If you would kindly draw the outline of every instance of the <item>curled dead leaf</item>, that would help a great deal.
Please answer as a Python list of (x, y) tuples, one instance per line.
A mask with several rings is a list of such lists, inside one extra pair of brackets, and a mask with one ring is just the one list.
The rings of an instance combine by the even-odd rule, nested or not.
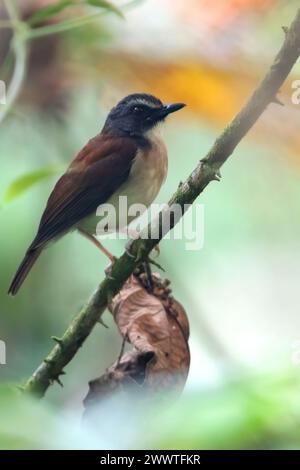
[(142, 282), (144, 276), (131, 278), (120, 292), (113, 300), (110, 307), (121, 334), (140, 353), (150, 352), (154, 354), (152, 361), (148, 364), (145, 376), (145, 380), (148, 386), (154, 389), (164, 387), (183, 387), (186, 381), (190, 360), (189, 348), (187, 343), (189, 332), (187, 316), (181, 304), (170, 297), (168, 288), (162, 282), (158, 274), (153, 274), (152, 278), (154, 286), (152, 293), (147, 292)]
[[(123, 339), (123, 347), (119, 358), (112, 366), (107, 369), (105, 374), (89, 383), (89, 392), (84, 402), (85, 407), (89, 409), (91, 405), (111, 396), (113, 392), (126, 392), (130, 386), (130, 394), (133, 389), (146, 391), (152, 394), (164, 390), (179, 391), (183, 389), (187, 378), (190, 362), (190, 355), (188, 343), (189, 331), (189, 325), (186, 313), (182, 305), (171, 296), (170, 281), (160, 279), (159, 273), (152, 274), (150, 284), (146, 273), (141, 267), (136, 275), (131, 277), (120, 292), (112, 301), (109, 307)], [(124, 347), (126, 342), (132, 345), (133, 349), (124, 353)]]

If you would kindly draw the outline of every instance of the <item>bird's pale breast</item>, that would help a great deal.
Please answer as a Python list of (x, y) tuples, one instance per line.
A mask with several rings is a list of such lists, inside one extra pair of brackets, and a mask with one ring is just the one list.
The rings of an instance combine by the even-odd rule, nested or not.
[[(147, 208), (152, 204), (167, 176), (168, 164), (167, 150), (163, 141), (160, 136), (154, 134), (150, 136), (151, 147), (144, 149), (139, 149), (136, 154), (128, 179), (121, 186), (106, 202), (107, 203), (98, 207), (97, 214), (93, 214), (87, 217), (80, 223), (80, 227), (91, 234), (95, 234), (97, 229), (97, 234), (112, 232), (117, 231), (127, 226), (136, 217), (129, 214), (119, 213), (119, 208), (120, 196), (126, 196), (127, 200), (127, 206), (128, 212), (134, 204), (140, 204)], [(114, 211), (110, 211), (108, 204), (114, 208)]]

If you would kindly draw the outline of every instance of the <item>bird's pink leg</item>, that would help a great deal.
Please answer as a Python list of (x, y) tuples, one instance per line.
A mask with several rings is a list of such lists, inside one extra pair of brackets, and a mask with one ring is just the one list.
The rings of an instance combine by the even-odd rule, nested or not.
[(78, 228), (78, 231), (84, 236), (91, 241), (108, 257), (111, 262), (112, 263), (114, 263), (116, 261), (116, 257), (109, 252), (100, 242), (97, 238), (80, 228)]

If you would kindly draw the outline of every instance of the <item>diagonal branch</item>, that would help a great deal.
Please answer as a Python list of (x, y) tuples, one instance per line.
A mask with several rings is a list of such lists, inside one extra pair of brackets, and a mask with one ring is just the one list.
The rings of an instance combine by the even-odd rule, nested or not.
[[(162, 212), (167, 212), (173, 204), (179, 204), (184, 214), (185, 205), (192, 204), (210, 182), (219, 179), (219, 170), (245, 135), (251, 128), (269, 104), (276, 101), (276, 95), (300, 55), (300, 8), (289, 29), (285, 30), (285, 41), (266, 75), (245, 105), (217, 139), (208, 154), (202, 159), (189, 177), (177, 190), (168, 203), (168, 208)], [(58, 344), (54, 347), (47, 357), (25, 384), (24, 390), (39, 396), (43, 396), (48, 388), (63, 372), (64, 367), (70, 362), (97, 322), (101, 321), (101, 316), (110, 301), (118, 292), (140, 262), (144, 260), (162, 237), (162, 232), (158, 238), (138, 239), (130, 243), (127, 251), (117, 260), (112, 269), (112, 278), (107, 278), (103, 280), (91, 298), (71, 323), (61, 339), (55, 338)], [(162, 227), (161, 218), (157, 218), (149, 225), (157, 224)], [(173, 219), (170, 229), (176, 224)]]

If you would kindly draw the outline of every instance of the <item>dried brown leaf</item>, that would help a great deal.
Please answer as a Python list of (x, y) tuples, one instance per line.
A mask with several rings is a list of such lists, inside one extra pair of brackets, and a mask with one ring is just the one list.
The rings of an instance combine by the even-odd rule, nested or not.
[(190, 360), (189, 348), (187, 343), (189, 332), (187, 316), (180, 303), (166, 295), (166, 288), (157, 274), (153, 275), (154, 285), (153, 294), (149, 294), (137, 278), (131, 278), (118, 295), (114, 298), (110, 307), (122, 336), (140, 352), (154, 352), (154, 357), (147, 367), (145, 379), (147, 385), (154, 388), (169, 387), (183, 387), (187, 377)]
[[(171, 296), (170, 282), (166, 280), (161, 281), (159, 274), (152, 274), (150, 290), (146, 273), (142, 270), (136, 277), (132, 276), (117, 296), (112, 300), (110, 308), (123, 339), (123, 346), (120, 356), (111, 367), (106, 370), (105, 374), (89, 383), (89, 392), (83, 403), (86, 409), (85, 416), (94, 416), (94, 404), (99, 405), (105, 398), (110, 398), (117, 392), (122, 393), (143, 392), (144, 396), (139, 393), (140, 398), (152, 395), (156, 392), (162, 390), (181, 391), (185, 384), (189, 370), (190, 356), (188, 344), (189, 330), (189, 325), (186, 313), (182, 305)], [(134, 349), (124, 353), (125, 342), (130, 343)], [(122, 399), (119, 404), (123, 403)]]

